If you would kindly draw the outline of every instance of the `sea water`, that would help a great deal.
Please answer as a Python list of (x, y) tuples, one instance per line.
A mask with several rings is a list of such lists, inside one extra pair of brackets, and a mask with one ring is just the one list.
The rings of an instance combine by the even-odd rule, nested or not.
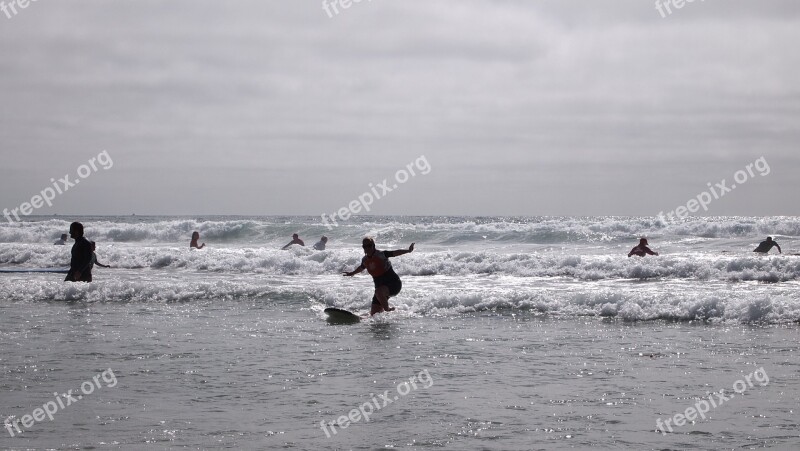
[[(748, 448), (799, 449), (800, 369), (798, 351), (800, 311), (798, 242), (800, 217), (695, 218), (668, 224), (653, 218), (358, 217), (329, 230), (315, 217), (130, 217), (34, 218), (26, 222), (0, 225), (0, 271), (35, 269), (59, 270), (69, 266), (70, 246), (53, 246), (72, 220), (80, 220), (106, 268), (94, 267), (92, 284), (63, 282), (63, 274), (0, 272), (0, 414), (6, 423), (0, 433), (0, 448), (236, 449), (715, 449)], [(323, 310), (330, 305), (366, 315), (374, 286), (367, 274), (347, 279), (340, 274), (359, 266), (362, 236), (374, 236), (379, 249), (400, 249), (415, 243), (415, 252), (391, 259), (403, 282), (403, 291), (389, 302), (398, 309), (352, 325), (328, 325)], [(641, 236), (646, 236), (659, 257), (625, 257)], [(751, 250), (768, 235), (776, 239), (785, 254), (755, 255)], [(196, 229), (207, 248), (190, 251), (189, 238)], [(299, 233), (307, 245), (281, 249), (294, 233)], [(323, 234), (330, 237), (325, 251), (310, 248)]]

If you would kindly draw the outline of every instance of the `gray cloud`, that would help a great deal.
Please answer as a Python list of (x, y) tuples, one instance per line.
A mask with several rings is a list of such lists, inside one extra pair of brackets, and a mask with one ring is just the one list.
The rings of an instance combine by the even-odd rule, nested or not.
[(797, 155), (800, 56), (792, 47), (799, 40), (798, 9), (791, 1), (696, 1), (662, 19), (650, 1), (374, 1), (359, 3), (329, 19), (318, 2), (79, 1), (37, 2), (9, 21), (0, 15), (0, 39), (5, 43), (0, 64), (3, 176), (0, 207), (14, 207), (104, 148), (114, 157), (115, 167), (59, 199), (46, 213), (269, 214), (317, 214), (333, 210), (424, 153), (434, 168), (374, 205), (378, 214), (653, 214), (681, 203), (711, 182), (721, 180), (763, 154), (773, 165), (773, 173), (713, 206), (712, 214), (797, 214), (798, 203), (783, 194), (800, 167)]

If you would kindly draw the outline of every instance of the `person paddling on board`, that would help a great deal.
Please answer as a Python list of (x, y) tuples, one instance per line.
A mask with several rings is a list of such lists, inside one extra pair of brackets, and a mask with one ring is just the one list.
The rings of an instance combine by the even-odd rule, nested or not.
[(385, 251), (376, 250), (374, 240), (370, 238), (363, 238), (362, 245), (365, 255), (362, 259), (361, 264), (354, 271), (343, 273), (344, 276), (352, 277), (366, 269), (373, 278), (375, 287), (375, 293), (372, 299), (370, 316), (383, 311), (389, 312), (395, 310), (388, 302), (389, 298), (395, 296), (401, 291), (402, 283), (399, 277), (392, 268), (389, 258), (398, 256), (413, 252), (415, 243), (412, 243), (408, 249)]
[(772, 237), (767, 237), (767, 239), (759, 244), (759, 246), (752, 252), (767, 254), (773, 247), (777, 247), (779, 253), (783, 253), (781, 249), (777, 242), (772, 239)]
[(293, 237), (292, 241), (291, 241), (283, 247), (282, 246), (282, 250), (284, 250), (293, 245), (297, 244), (301, 246), (304, 246), (304, 242), (300, 239), (298, 234), (294, 233), (292, 237)]
[(640, 244), (636, 246), (629, 252), (628, 257), (635, 255), (642, 257), (646, 255), (653, 255), (658, 256), (659, 254), (651, 250), (648, 246), (648, 242), (646, 238), (641, 238), (639, 243)]

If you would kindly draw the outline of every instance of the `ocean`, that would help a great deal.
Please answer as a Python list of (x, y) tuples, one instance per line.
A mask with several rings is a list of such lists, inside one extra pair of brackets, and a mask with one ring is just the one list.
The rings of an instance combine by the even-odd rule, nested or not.
[[(29, 217), (24, 223), (0, 223), (0, 404), (2, 449), (387, 449), (508, 450), (597, 449), (800, 449), (800, 372), (799, 217), (695, 217), (668, 223), (652, 217), (356, 217), (329, 229), (316, 217), (97, 217)], [(368, 314), (373, 287), (370, 276), (342, 277), (360, 263), (363, 236), (373, 236), (380, 250), (406, 248), (414, 241), (415, 252), (391, 259), (404, 284), (401, 294), (389, 301), (397, 309), (350, 325), (327, 323), (323, 309), (332, 306)], [(75, 219), (84, 223), (87, 238), (97, 242), (97, 259), (113, 268), (94, 267), (92, 284), (62, 282), (72, 247), (52, 245)], [(755, 255), (751, 250), (769, 235), (779, 243), (784, 254)], [(642, 236), (660, 256), (625, 257)], [(207, 246), (201, 250), (188, 249), (193, 230)], [(297, 232), (307, 245), (280, 250)], [(323, 234), (330, 238), (326, 250), (311, 249)]]

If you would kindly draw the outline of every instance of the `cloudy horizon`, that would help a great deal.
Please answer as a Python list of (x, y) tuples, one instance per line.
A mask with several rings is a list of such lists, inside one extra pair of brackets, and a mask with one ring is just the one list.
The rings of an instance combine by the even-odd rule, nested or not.
[[(387, 179), (392, 191), (370, 205), (372, 215), (652, 215), (677, 209), (721, 182), (738, 186), (708, 203), (705, 215), (798, 215), (798, 201), (790, 198), (800, 163), (796, 145), (800, 136), (800, 55), (792, 49), (800, 34), (800, 7), (789, 1), (694, 1), (663, 14), (649, 1), (535, 1), (443, 0), (439, 2), (372, 0), (326, 10), (322, 1), (114, 1), (38, 1), (11, 15), (0, 13), (2, 122), (3, 186), (0, 209), (16, 209), (67, 174), (81, 181), (32, 213), (39, 215), (318, 215), (337, 211)], [(430, 168), (396, 184), (395, 175), (423, 156)], [(105, 150), (114, 166), (97, 165), (84, 179), (77, 172)], [(753, 165), (761, 158), (769, 171)]]

